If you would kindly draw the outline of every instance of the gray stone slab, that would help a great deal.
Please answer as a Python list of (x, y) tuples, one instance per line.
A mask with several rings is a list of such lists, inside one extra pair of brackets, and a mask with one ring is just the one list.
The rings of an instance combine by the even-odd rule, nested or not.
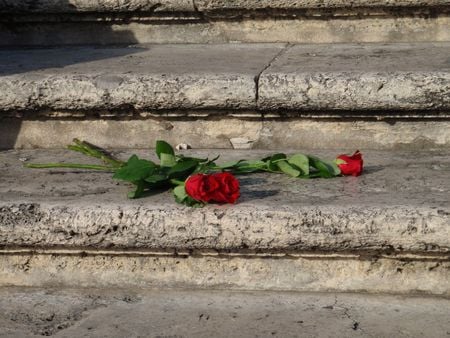
[(237, 109), (255, 108), (256, 89), (255, 78), (284, 46), (279, 44), (266, 45), (262, 44), (250, 45), (229, 44), (225, 45), (158, 45), (123, 48), (75, 48), (36, 50), (0, 50), (0, 110), (20, 110), (61, 109), (65, 110), (140, 109), (232, 108)]
[[(0, 110), (6, 111), (25, 110), (76, 110), (153, 109), (255, 109), (257, 97), (259, 110), (356, 110), (407, 111), (448, 110), (450, 106), (450, 66), (448, 62), (450, 43), (425, 43), (421, 44), (365, 45), (299, 45), (286, 48), (281, 44), (174, 45), (139, 46), (127, 48), (62, 48), (38, 50), (0, 50)], [(272, 64), (258, 77), (272, 60)]]
[(430, 44), (342, 45), (295, 45), (278, 58), (262, 73), (259, 83), (259, 98), (258, 105), (260, 109), (286, 109), (315, 110), (330, 109), (353, 110), (437, 110), (450, 108), (450, 64), (448, 60), (450, 53), (450, 43), (437, 44)]
[[(135, 200), (126, 200), (127, 185), (113, 182), (109, 173), (87, 173), (62, 170), (34, 170), (22, 168), (21, 158), (33, 162), (53, 162), (57, 160), (72, 162), (82, 160), (75, 154), (64, 151), (7, 151), (0, 154), (0, 246), (11, 247), (120, 248), (170, 250), (219, 250), (232, 251), (253, 250), (265, 252), (288, 251), (341, 252), (403, 252), (447, 254), (450, 250), (450, 187), (449, 183), (450, 157), (447, 151), (425, 152), (365, 152), (366, 173), (359, 177), (343, 177), (330, 180), (298, 180), (279, 175), (257, 174), (241, 177), (242, 195), (237, 205), (216, 206), (212, 205), (199, 209), (193, 209), (176, 204), (169, 192)], [(268, 152), (220, 151), (196, 152), (201, 155), (223, 153), (222, 160), (261, 157)], [(317, 152), (327, 158), (335, 158), (336, 152)], [(131, 152), (119, 154), (127, 158)], [(144, 156), (151, 151), (139, 151)]]
[(0, 3), (0, 12), (7, 13), (63, 13), (86, 12), (108, 13), (113, 12), (142, 12), (175, 11), (194, 11), (195, 9), (192, 0), (93, 0), (36, 0), (32, 1), (26, 0), (2, 0)]
[(147, 291), (136, 289), (103, 290), (93, 289), (40, 289), (2, 288), (0, 292), (0, 337), (40, 337), (44, 335), (59, 337), (249, 337), (387, 337), (445, 337), (450, 329), (448, 314), (450, 310), (450, 301), (444, 298), (391, 296), (381, 295), (326, 293), (196, 291), (185, 290)]

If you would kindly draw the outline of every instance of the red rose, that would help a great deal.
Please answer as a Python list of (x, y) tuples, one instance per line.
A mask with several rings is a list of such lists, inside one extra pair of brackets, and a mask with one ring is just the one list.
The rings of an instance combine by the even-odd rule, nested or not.
[(344, 154), (337, 157), (337, 164), (341, 171), (341, 174), (346, 175), (358, 176), (362, 173), (363, 169), (363, 163), (362, 154), (361, 154), (358, 149), (352, 156), (349, 156)]
[(211, 201), (221, 203), (234, 203), (240, 197), (239, 186), (239, 181), (231, 174), (226, 172), (224, 173), (218, 173), (210, 175), (202, 174), (196, 174), (191, 176), (186, 180), (185, 187), (186, 193), (191, 197), (196, 200), (204, 202), (209, 202)]

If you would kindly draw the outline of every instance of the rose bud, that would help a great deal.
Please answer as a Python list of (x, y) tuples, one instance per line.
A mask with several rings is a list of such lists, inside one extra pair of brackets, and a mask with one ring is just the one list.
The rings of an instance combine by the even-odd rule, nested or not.
[(195, 200), (203, 202), (234, 203), (240, 195), (239, 188), (239, 182), (232, 174), (224, 172), (226, 173), (218, 173), (210, 175), (202, 174), (196, 174), (191, 176), (186, 180), (185, 187), (186, 193)]
[(363, 162), (362, 155), (358, 150), (351, 156), (343, 154), (338, 156), (336, 160), (336, 162), (340, 170), (342, 175), (347, 175), (358, 176), (362, 173), (363, 169)]

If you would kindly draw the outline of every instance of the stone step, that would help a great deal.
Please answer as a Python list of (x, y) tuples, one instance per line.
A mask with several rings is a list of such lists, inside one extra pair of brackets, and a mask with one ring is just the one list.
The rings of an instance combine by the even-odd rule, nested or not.
[[(328, 180), (296, 180), (285, 176), (262, 174), (254, 174), (241, 177), (241, 197), (238, 204), (222, 206), (212, 205), (198, 209), (177, 205), (169, 192), (134, 200), (126, 200), (127, 185), (114, 183), (108, 173), (90, 173), (62, 170), (35, 170), (22, 168), (22, 162), (81, 161), (85, 159), (67, 151), (57, 150), (11, 151), (0, 152), (0, 285), (41, 286), (134, 287), (212, 287), (236, 289), (391, 292), (396, 293), (422, 293), (450, 295), (450, 188), (449, 184), (450, 158), (448, 151), (406, 152), (364, 152), (366, 171), (361, 177), (345, 177)], [(220, 152), (223, 161), (244, 158), (258, 158), (267, 155), (267, 151), (198, 151), (186, 153), (212, 157)], [(334, 159), (336, 152), (315, 152), (325, 158)], [(147, 157), (154, 151), (140, 150), (138, 155)], [(131, 152), (116, 152), (121, 158), (127, 158)]]
[(88, 0), (41, 0), (34, 2), (27, 0), (3, 0), (0, 4), (0, 13), (20, 14), (35, 13), (49, 14), (62, 13), (124, 13), (193, 12), (208, 15), (215, 12), (222, 15), (227, 15), (226, 11), (257, 11), (264, 10), (269, 11), (273, 9), (291, 11), (310, 9), (326, 9), (343, 8), (347, 9), (370, 8), (375, 8), (379, 10), (385, 8), (434, 8), (439, 9), (450, 5), (450, 1), (446, 0), (402, 0), (398, 1), (386, 0), (359, 0), (350, 2), (343, 0), (298, 0), (294, 1), (272, 0), (169, 0), (162, 1), (150, 0), (127, 0), (123, 1), (99, 0), (94, 1)]
[(263, 337), (342, 337), (417, 338), (426, 337), (433, 338), (446, 337), (450, 329), (448, 314), (450, 310), (450, 300), (436, 297), (411, 297), (384, 295), (275, 292), (238, 292), (202, 290), (163, 290), (115, 289), (102, 290), (96, 289), (58, 289), (0, 288), (0, 337), (40, 337), (44, 335), (58, 337), (107, 337), (112, 338), (135, 337), (148, 337), (150, 331), (153, 337), (192, 337), (196, 338)]
[(303, 0), (293, 1), (271, 0), (226, 0), (176, 0), (156, 1), (134, 0), (118, 1), (100, 0), (96, 1), (84, 0), (42, 0), (38, 1), (18, 0), (3, 0), (0, 4), (0, 46), (24, 45), (99, 44), (172, 43), (277, 42), (304, 43), (398, 42), (450, 41), (450, 2), (446, 0), (404, 0), (400, 1), (384, 0), (371, 1), (367, 0), (350, 1), (338, 0)]
[(146, 147), (161, 137), (173, 143), (185, 142), (197, 147), (311, 148), (371, 147), (375, 149), (445, 147), (450, 145), (449, 119), (450, 97), (450, 68), (448, 62), (450, 43), (417, 43), (413, 44), (346, 44), (300, 45), (278, 44), (142, 45), (126, 47), (81, 47), (38, 49), (9, 49), (0, 51), (0, 148), (23, 147), (63, 147), (75, 137), (84, 137), (107, 147)]

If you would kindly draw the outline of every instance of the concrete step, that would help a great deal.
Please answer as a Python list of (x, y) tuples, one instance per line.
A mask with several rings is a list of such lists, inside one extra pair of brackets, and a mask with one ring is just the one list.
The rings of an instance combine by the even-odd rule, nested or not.
[(134, 0), (118, 1), (100, 0), (96, 1), (84, 0), (42, 0), (38, 1), (18, 0), (3, 0), (0, 4), (0, 46), (23, 45), (98, 44), (171, 43), (277, 42), (301, 43), (402, 42), (450, 41), (450, 2), (446, 0), (404, 0), (400, 1), (384, 0), (371, 1), (367, 0), (350, 1), (338, 0), (303, 0), (293, 1), (271, 0), (176, 0), (156, 1)]
[(213, 148), (247, 147), (262, 148), (338, 148), (370, 147), (375, 149), (448, 147), (450, 143), (449, 121), (450, 91), (449, 43), (418, 43), (414, 44), (335, 44), (313, 45), (263, 44), (174, 45), (141, 45), (126, 47), (86, 47), (35, 49), (10, 49), (0, 51), (0, 148), (63, 147), (75, 137), (83, 137), (107, 147), (146, 147), (161, 137), (173, 143), (186, 142), (196, 147)]
[(303, 337), (375, 337), (386, 338), (393, 337), (406, 338), (421, 337), (438, 338), (447, 336), (450, 329), (448, 319), (450, 300), (441, 298), (386, 296), (376, 295), (268, 292), (247, 292), (172, 290), (168, 291), (125, 289), (104, 290), (92, 289), (45, 289), (1, 288), (0, 293), (0, 337), (41, 337), (48, 334), (57, 337), (148, 337), (150, 331), (152, 337)]
[[(34, 170), (22, 168), (22, 162), (83, 161), (77, 155), (61, 150), (36, 150), (32, 151), (7, 151), (0, 153), (0, 285), (33, 286), (139, 287), (177, 287), (319, 291), (359, 291), (450, 295), (450, 187), (449, 183), (450, 157), (448, 151), (406, 152), (364, 152), (366, 171), (363, 176), (338, 178), (331, 180), (299, 180), (277, 175), (257, 174), (241, 177), (241, 197), (237, 205), (220, 206), (212, 205), (199, 209), (177, 205), (169, 192), (135, 200), (126, 200), (128, 186), (114, 182), (108, 173), (91, 173), (57, 170)], [(259, 158), (268, 152), (221, 151), (222, 161), (244, 158)], [(217, 150), (193, 152), (201, 156), (218, 154)], [(338, 155), (334, 151), (316, 153), (331, 159)], [(149, 157), (150, 150), (139, 150), (138, 154)], [(118, 156), (127, 158), (131, 152), (117, 152)]]

